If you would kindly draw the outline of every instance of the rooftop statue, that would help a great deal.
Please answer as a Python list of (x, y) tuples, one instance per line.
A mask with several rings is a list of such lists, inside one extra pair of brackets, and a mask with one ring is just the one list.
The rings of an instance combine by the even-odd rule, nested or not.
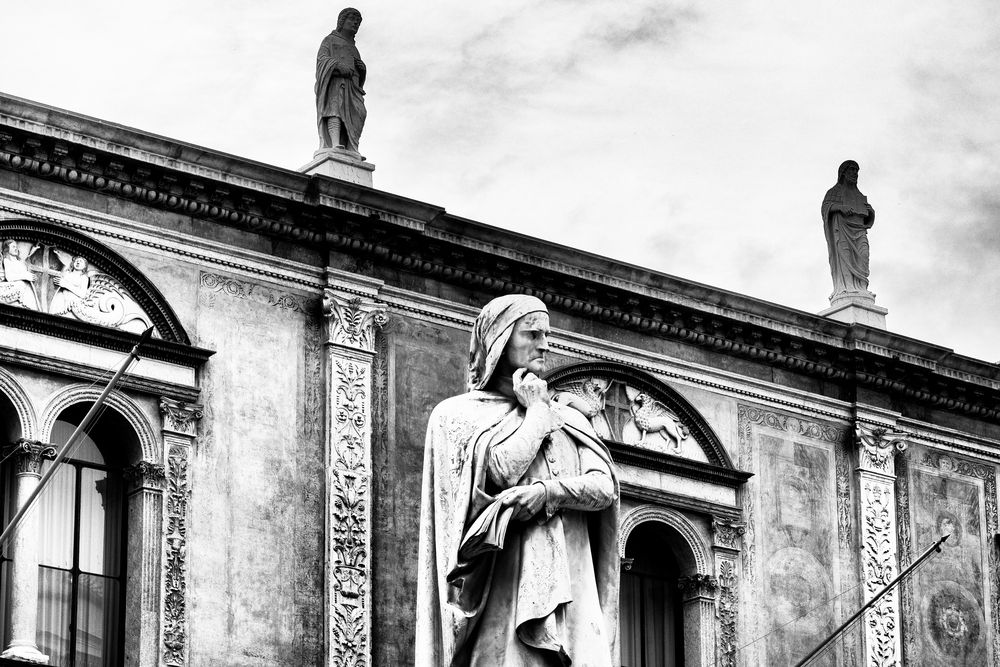
[(835, 299), (839, 296), (851, 296), (874, 297), (868, 290), (869, 264), (869, 247), (867, 232), (874, 224), (875, 212), (857, 186), (859, 170), (859, 165), (851, 159), (841, 164), (838, 170), (838, 182), (825, 195), (821, 209), (834, 289), (831, 299)]
[(617, 657), (619, 555), (617, 551), (619, 488), (610, 454), (583, 411), (552, 398), (545, 382), (537, 376), (544, 371), (550, 320), (544, 303), (535, 297), (508, 294), (485, 305), (475, 323), (471, 341), (468, 392), (441, 402), (430, 415), (425, 450), (419, 550), (415, 663), (418, 667), (567, 664), (610, 667)]
[(339, 14), (336, 29), (322, 41), (317, 55), (315, 92), (316, 96), (318, 129), (321, 149), (340, 148), (356, 153), (366, 117), (363, 88), (366, 78), (366, 68), (355, 45), (355, 37), (362, 21), (361, 13), (353, 8), (345, 8)]

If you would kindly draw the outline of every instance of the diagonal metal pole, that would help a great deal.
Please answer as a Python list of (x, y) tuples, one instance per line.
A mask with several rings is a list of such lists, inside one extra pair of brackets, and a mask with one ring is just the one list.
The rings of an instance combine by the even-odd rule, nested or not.
[(135, 359), (139, 358), (139, 349), (150, 340), (154, 327), (149, 327), (142, 335), (127, 357), (103, 391), (66, 442), (58, 451), (52, 464), (39, 482), (37, 486), (16, 513), (0, 536), (0, 549), (13, 534), (17, 526), (24, 517), (47, 483), (57, 471), (59, 466), (69, 453), (81, 434), (85, 432), (102, 406), (107, 397)]
[(813, 658), (820, 653), (831, 643), (849, 626), (867, 610), (877, 602), (897, 583), (929, 557), (933, 552), (940, 552), (941, 546), (951, 534), (946, 534), (926, 550), (912, 563), (884, 587), (854, 614), (830, 635), (817, 647), (804, 658), (795, 665), (795, 667), (803, 667)]

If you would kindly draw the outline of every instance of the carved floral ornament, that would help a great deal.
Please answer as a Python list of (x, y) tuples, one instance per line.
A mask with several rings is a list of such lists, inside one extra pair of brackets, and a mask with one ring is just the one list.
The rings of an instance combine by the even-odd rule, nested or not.
[(896, 451), (904, 452), (907, 447), (906, 439), (910, 434), (905, 432), (893, 431), (883, 427), (858, 423), (855, 428), (856, 439), (859, 446), (861, 465), (863, 469), (892, 474), (892, 458)]
[(99, 259), (83, 254), (77, 249), (52, 243), (50, 239), (35, 239), (0, 235), (0, 303), (136, 333), (140, 333), (152, 325), (152, 320), (120, 281), (105, 271)]
[(323, 314), (327, 318), (328, 330), (328, 342), (369, 352), (374, 352), (374, 329), (384, 327), (388, 321), (385, 305), (355, 297), (344, 296), (331, 289), (324, 291), (323, 304)]
[(201, 405), (189, 404), (167, 398), (161, 398), (159, 406), (163, 417), (163, 429), (184, 435), (194, 436), (196, 432), (196, 424), (203, 416), (203, 409)]

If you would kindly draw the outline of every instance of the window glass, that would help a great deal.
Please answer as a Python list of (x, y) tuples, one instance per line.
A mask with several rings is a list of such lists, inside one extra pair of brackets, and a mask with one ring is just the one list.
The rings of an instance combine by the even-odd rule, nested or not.
[[(38, 498), (36, 507), (30, 511), (38, 513), (39, 545), (39, 564), (69, 570), (73, 564), (73, 554), (76, 478), (75, 466), (63, 464), (50, 480)], [(46, 461), (42, 467), (43, 475), (51, 466), (51, 462)]]
[(70, 572), (44, 567), (39, 567), (39, 589), (36, 642), (41, 652), (50, 656), (49, 665), (68, 665), (71, 616), (70, 615), (72, 595), (72, 576)]

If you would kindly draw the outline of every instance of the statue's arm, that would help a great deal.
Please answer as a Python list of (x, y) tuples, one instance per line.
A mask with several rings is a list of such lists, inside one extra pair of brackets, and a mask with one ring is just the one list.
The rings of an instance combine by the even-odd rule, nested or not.
[(487, 452), (487, 469), (489, 480), (499, 488), (504, 489), (514, 486), (522, 477), (536, 455), (545, 437), (562, 426), (563, 421), (544, 404), (540, 404), (527, 409), (522, 423), (512, 435), (503, 441), (492, 445)]
[(614, 483), (606, 464), (597, 454), (588, 448), (580, 447), (579, 451), (582, 474), (575, 477), (540, 481), (546, 491), (545, 508), (546, 517), (550, 518), (559, 510), (599, 511), (608, 507), (613, 503), (615, 496)]

